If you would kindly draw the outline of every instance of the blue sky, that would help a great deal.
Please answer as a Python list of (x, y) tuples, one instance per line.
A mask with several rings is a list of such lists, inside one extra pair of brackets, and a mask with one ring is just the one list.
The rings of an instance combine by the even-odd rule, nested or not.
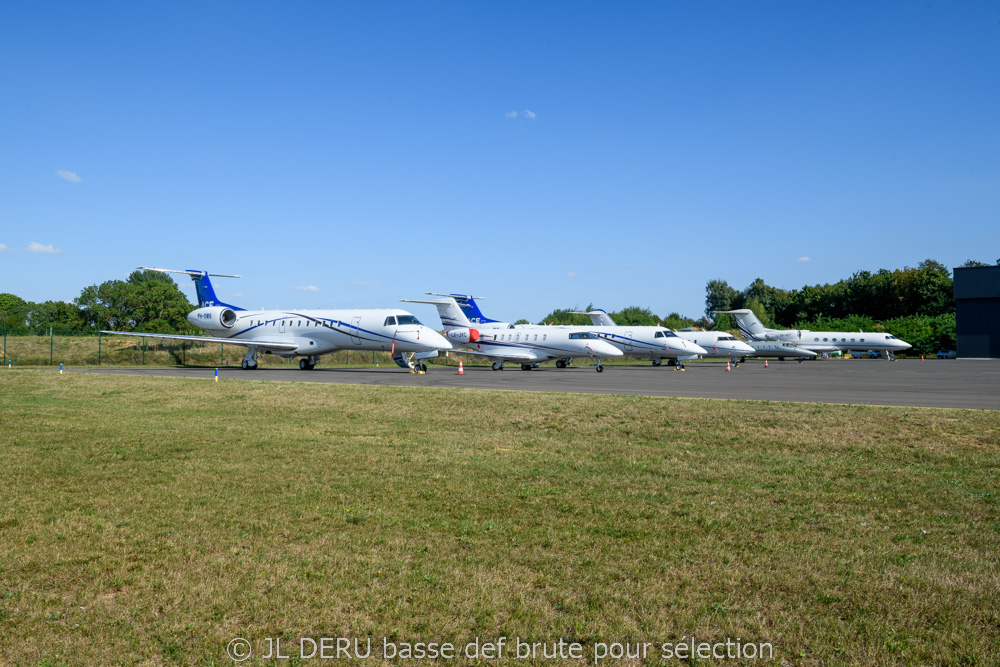
[[(1000, 5), (996, 2), (662, 3), (563, 2), (5, 3), (0, 11), (0, 119), (0, 289), (30, 300), (73, 299), (87, 285), (125, 276), (138, 264), (241, 274), (245, 279), (216, 282), (219, 295), (246, 307), (390, 307), (428, 291), (458, 291), (483, 296), (487, 316), (538, 320), (557, 306), (648, 307), (657, 313), (702, 314), (707, 280), (721, 278), (740, 289), (757, 277), (786, 289), (839, 280), (860, 269), (897, 268), (932, 257), (954, 267), (970, 257), (993, 263), (1000, 255)], [(437, 325), (431, 307), (412, 306), (418, 317)]]

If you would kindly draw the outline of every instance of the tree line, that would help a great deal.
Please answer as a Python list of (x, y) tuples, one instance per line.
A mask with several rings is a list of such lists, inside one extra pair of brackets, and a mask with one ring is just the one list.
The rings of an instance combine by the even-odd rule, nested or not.
[(136, 270), (125, 280), (113, 280), (83, 288), (79, 297), (70, 302), (59, 301), (31, 302), (9, 293), (0, 293), (0, 325), (7, 329), (22, 329), (68, 331), (98, 330), (139, 331), (154, 333), (175, 333), (193, 330), (187, 320), (187, 315), (194, 307), (168, 274)]
[[(939, 349), (954, 349), (956, 336), (955, 307), (952, 272), (940, 262), (928, 258), (916, 266), (893, 270), (858, 271), (849, 278), (831, 284), (815, 285), (789, 290), (772, 287), (759, 278), (742, 290), (737, 290), (723, 280), (710, 280), (706, 287), (706, 318), (712, 318), (715, 328), (735, 329), (735, 320), (729, 315), (712, 315), (717, 310), (751, 309), (767, 327), (798, 329), (850, 331), (886, 331), (912, 344), (915, 353), (930, 354)], [(990, 266), (976, 260), (968, 260), (962, 267)]]

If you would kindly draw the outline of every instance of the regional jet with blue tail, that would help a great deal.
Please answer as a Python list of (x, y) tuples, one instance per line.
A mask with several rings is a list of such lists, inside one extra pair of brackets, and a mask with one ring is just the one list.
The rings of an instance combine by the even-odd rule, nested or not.
[(439, 351), (450, 350), (453, 346), (449, 341), (405, 310), (397, 309), (317, 310), (249, 310), (223, 302), (216, 295), (209, 277), (240, 278), (236, 276), (216, 274), (195, 270), (177, 270), (137, 267), (142, 270), (189, 275), (195, 283), (199, 307), (187, 316), (191, 324), (208, 332), (209, 336), (179, 335), (108, 331), (102, 333), (236, 345), (248, 348), (242, 363), (242, 369), (256, 369), (261, 356), (266, 353), (289, 359), (299, 357), (299, 369), (313, 370), (322, 355), (342, 350), (361, 350), (391, 353), (393, 361), (403, 369), (426, 371), (423, 360), (437, 356)]

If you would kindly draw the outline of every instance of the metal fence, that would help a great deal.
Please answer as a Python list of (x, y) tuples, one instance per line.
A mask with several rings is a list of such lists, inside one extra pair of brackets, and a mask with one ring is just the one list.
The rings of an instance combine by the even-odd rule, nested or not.
[[(68, 366), (137, 365), (173, 366), (181, 365), (208, 366), (239, 366), (246, 350), (241, 346), (108, 334), (92, 331), (67, 331), (49, 328), (44, 330), (20, 329), (6, 329), (2, 329), (3, 343), (3, 366), (57, 366), (62, 363)], [(383, 365), (393, 363), (389, 353), (352, 351), (345, 351), (323, 356), (323, 365)], [(289, 366), (293, 361), (265, 353), (257, 363), (267, 366)]]

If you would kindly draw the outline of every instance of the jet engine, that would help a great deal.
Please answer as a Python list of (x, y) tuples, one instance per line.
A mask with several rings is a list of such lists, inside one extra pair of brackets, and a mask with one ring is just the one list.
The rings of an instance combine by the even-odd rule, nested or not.
[(192, 324), (201, 328), (216, 328), (221, 325), (222, 327), (229, 328), (234, 326), (238, 318), (237, 314), (232, 308), (224, 307), (203, 307), (189, 313), (188, 320)]
[(469, 344), (477, 342), (480, 338), (480, 333), (478, 330), (470, 328), (461, 328), (450, 330), (445, 332), (445, 337), (453, 342), (461, 344)]

